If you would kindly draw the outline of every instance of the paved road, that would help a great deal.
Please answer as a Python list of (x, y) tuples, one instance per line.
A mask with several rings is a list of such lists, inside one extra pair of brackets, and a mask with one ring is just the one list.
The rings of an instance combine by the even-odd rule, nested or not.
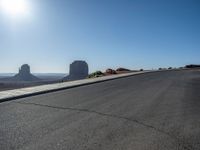
[(200, 71), (194, 71), (188, 70), (186, 71), (174, 71), (151, 73), (129, 77), (81, 87), (51, 93), (17, 100), (3, 103), (0, 104), (0, 150), (13, 150), (17, 149), (24, 150), (200, 150)]

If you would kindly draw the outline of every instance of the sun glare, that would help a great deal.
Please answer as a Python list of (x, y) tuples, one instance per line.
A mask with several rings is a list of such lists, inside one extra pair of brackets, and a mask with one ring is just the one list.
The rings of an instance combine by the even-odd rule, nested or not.
[(12, 17), (17, 17), (24, 16), (28, 14), (28, 7), (27, 0), (0, 0), (0, 9), (5, 13), (11, 16)]

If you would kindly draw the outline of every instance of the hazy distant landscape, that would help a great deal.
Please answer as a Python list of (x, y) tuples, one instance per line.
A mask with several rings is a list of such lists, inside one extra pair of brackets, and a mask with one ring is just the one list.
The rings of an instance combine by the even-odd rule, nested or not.
[[(86, 68), (86, 73), (84, 69), (85, 66), (80, 65), (80, 61), (79, 61), (77, 66), (77, 60), (74, 66), (72, 62), (70, 69), (69, 74), (59, 73), (29, 73), (30, 69), (28, 65), (28, 70), (23, 70), (22, 68), (22, 72), (25, 71), (25, 77), (20, 73), (20, 69), (18, 74), (14, 73), (0, 73), (0, 91), (10, 90), (15, 89), (27, 87), (37, 86), (40, 85), (58, 83), (70, 81), (83, 79), (88, 78), (95, 78), (99, 77), (112, 75), (126, 73), (133, 72), (144, 71), (143, 69), (137, 70), (130, 70), (126, 68), (121, 68), (113, 69), (109, 68), (104, 71), (96, 71), (92, 73), (88, 74), (88, 68)], [(199, 69), (200, 65), (194, 65), (190, 64), (192, 65), (187, 65), (184, 67), (179, 67), (179, 69), (188, 68), (188, 69), (195, 68)], [(167, 70), (178, 69), (170, 67), (168, 68), (159, 68), (156, 70)], [(30, 77), (33, 75), (36, 79), (37, 78), (36, 80), (32, 80)], [(28, 79), (25, 78), (27, 76), (31, 79), (26, 80)], [(85, 72), (85, 76), (82, 76), (84, 72)], [(24, 66), (23, 64), (21, 68)], [(20, 79), (19, 77), (20, 74)]]
[(34, 75), (40, 79), (40, 81), (20, 81), (12, 80), (12, 76), (13, 78), (16, 73), (0, 73), (0, 91), (15, 89), (19, 88), (35, 86), (39, 85), (48, 84), (56, 83), (61, 82), (63, 77), (67, 75), (66, 74), (60, 73), (33, 73), (33, 75)]
[[(98, 71), (89, 74), (89, 68), (87, 62), (82, 60), (76, 60), (70, 64), (69, 74), (59, 73), (31, 73), (29, 64), (24, 64), (19, 68), (19, 72), (17, 73), (4, 73), (0, 74), (0, 91), (22, 88), (27, 87), (37, 86), (40, 85), (57, 83), (71, 81), (84, 79), (89, 78), (95, 78), (109, 75), (133, 72), (133, 70), (131, 70), (124, 68), (119, 68), (115, 70), (110, 68), (106, 69), (104, 72)], [(144, 69), (140, 70), (141, 71)]]

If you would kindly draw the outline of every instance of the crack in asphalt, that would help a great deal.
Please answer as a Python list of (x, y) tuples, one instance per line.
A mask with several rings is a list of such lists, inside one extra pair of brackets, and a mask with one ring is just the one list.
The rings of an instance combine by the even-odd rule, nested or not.
[(32, 103), (28, 102), (29, 103), (23, 102), (13, 102), (15, 103), (28, 105), (32, 105), (51, 108), (62, 110), (69, 110), (83, 112), (98, 114), (98, 115), (103, 116), (115, 118), (120, 119), (127, 120), (127, 121), (136, 123), (147, 128), (149, 128), (160, 133), (164, 134), (173, 139), (178, 143), (180, 147), (184, 148), (184, 150), (194, 150), (193, 146), (180, 140), (180, 139), (175, 136), (174, 136), (169, 133), (165, 131), (148, 124), (142, 122), (135, 119), (133, 119), (126, 117), (110, 114), (102, 113), (103, 112), (98, 112), (93, 110), (77, 108), (69, 107), (62, 107), (40, 104), (36, 103)]

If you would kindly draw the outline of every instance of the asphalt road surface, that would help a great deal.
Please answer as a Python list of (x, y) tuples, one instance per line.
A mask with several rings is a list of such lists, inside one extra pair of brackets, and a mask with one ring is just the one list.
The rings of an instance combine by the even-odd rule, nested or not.
[(8, 102), (0, 103), (0, 150), (87, 150), (200, 150), (200, 70), (186, 70), (184, 71), (170, 71), (144, 74), (80, 87), (60, 91), (21, 99)]

